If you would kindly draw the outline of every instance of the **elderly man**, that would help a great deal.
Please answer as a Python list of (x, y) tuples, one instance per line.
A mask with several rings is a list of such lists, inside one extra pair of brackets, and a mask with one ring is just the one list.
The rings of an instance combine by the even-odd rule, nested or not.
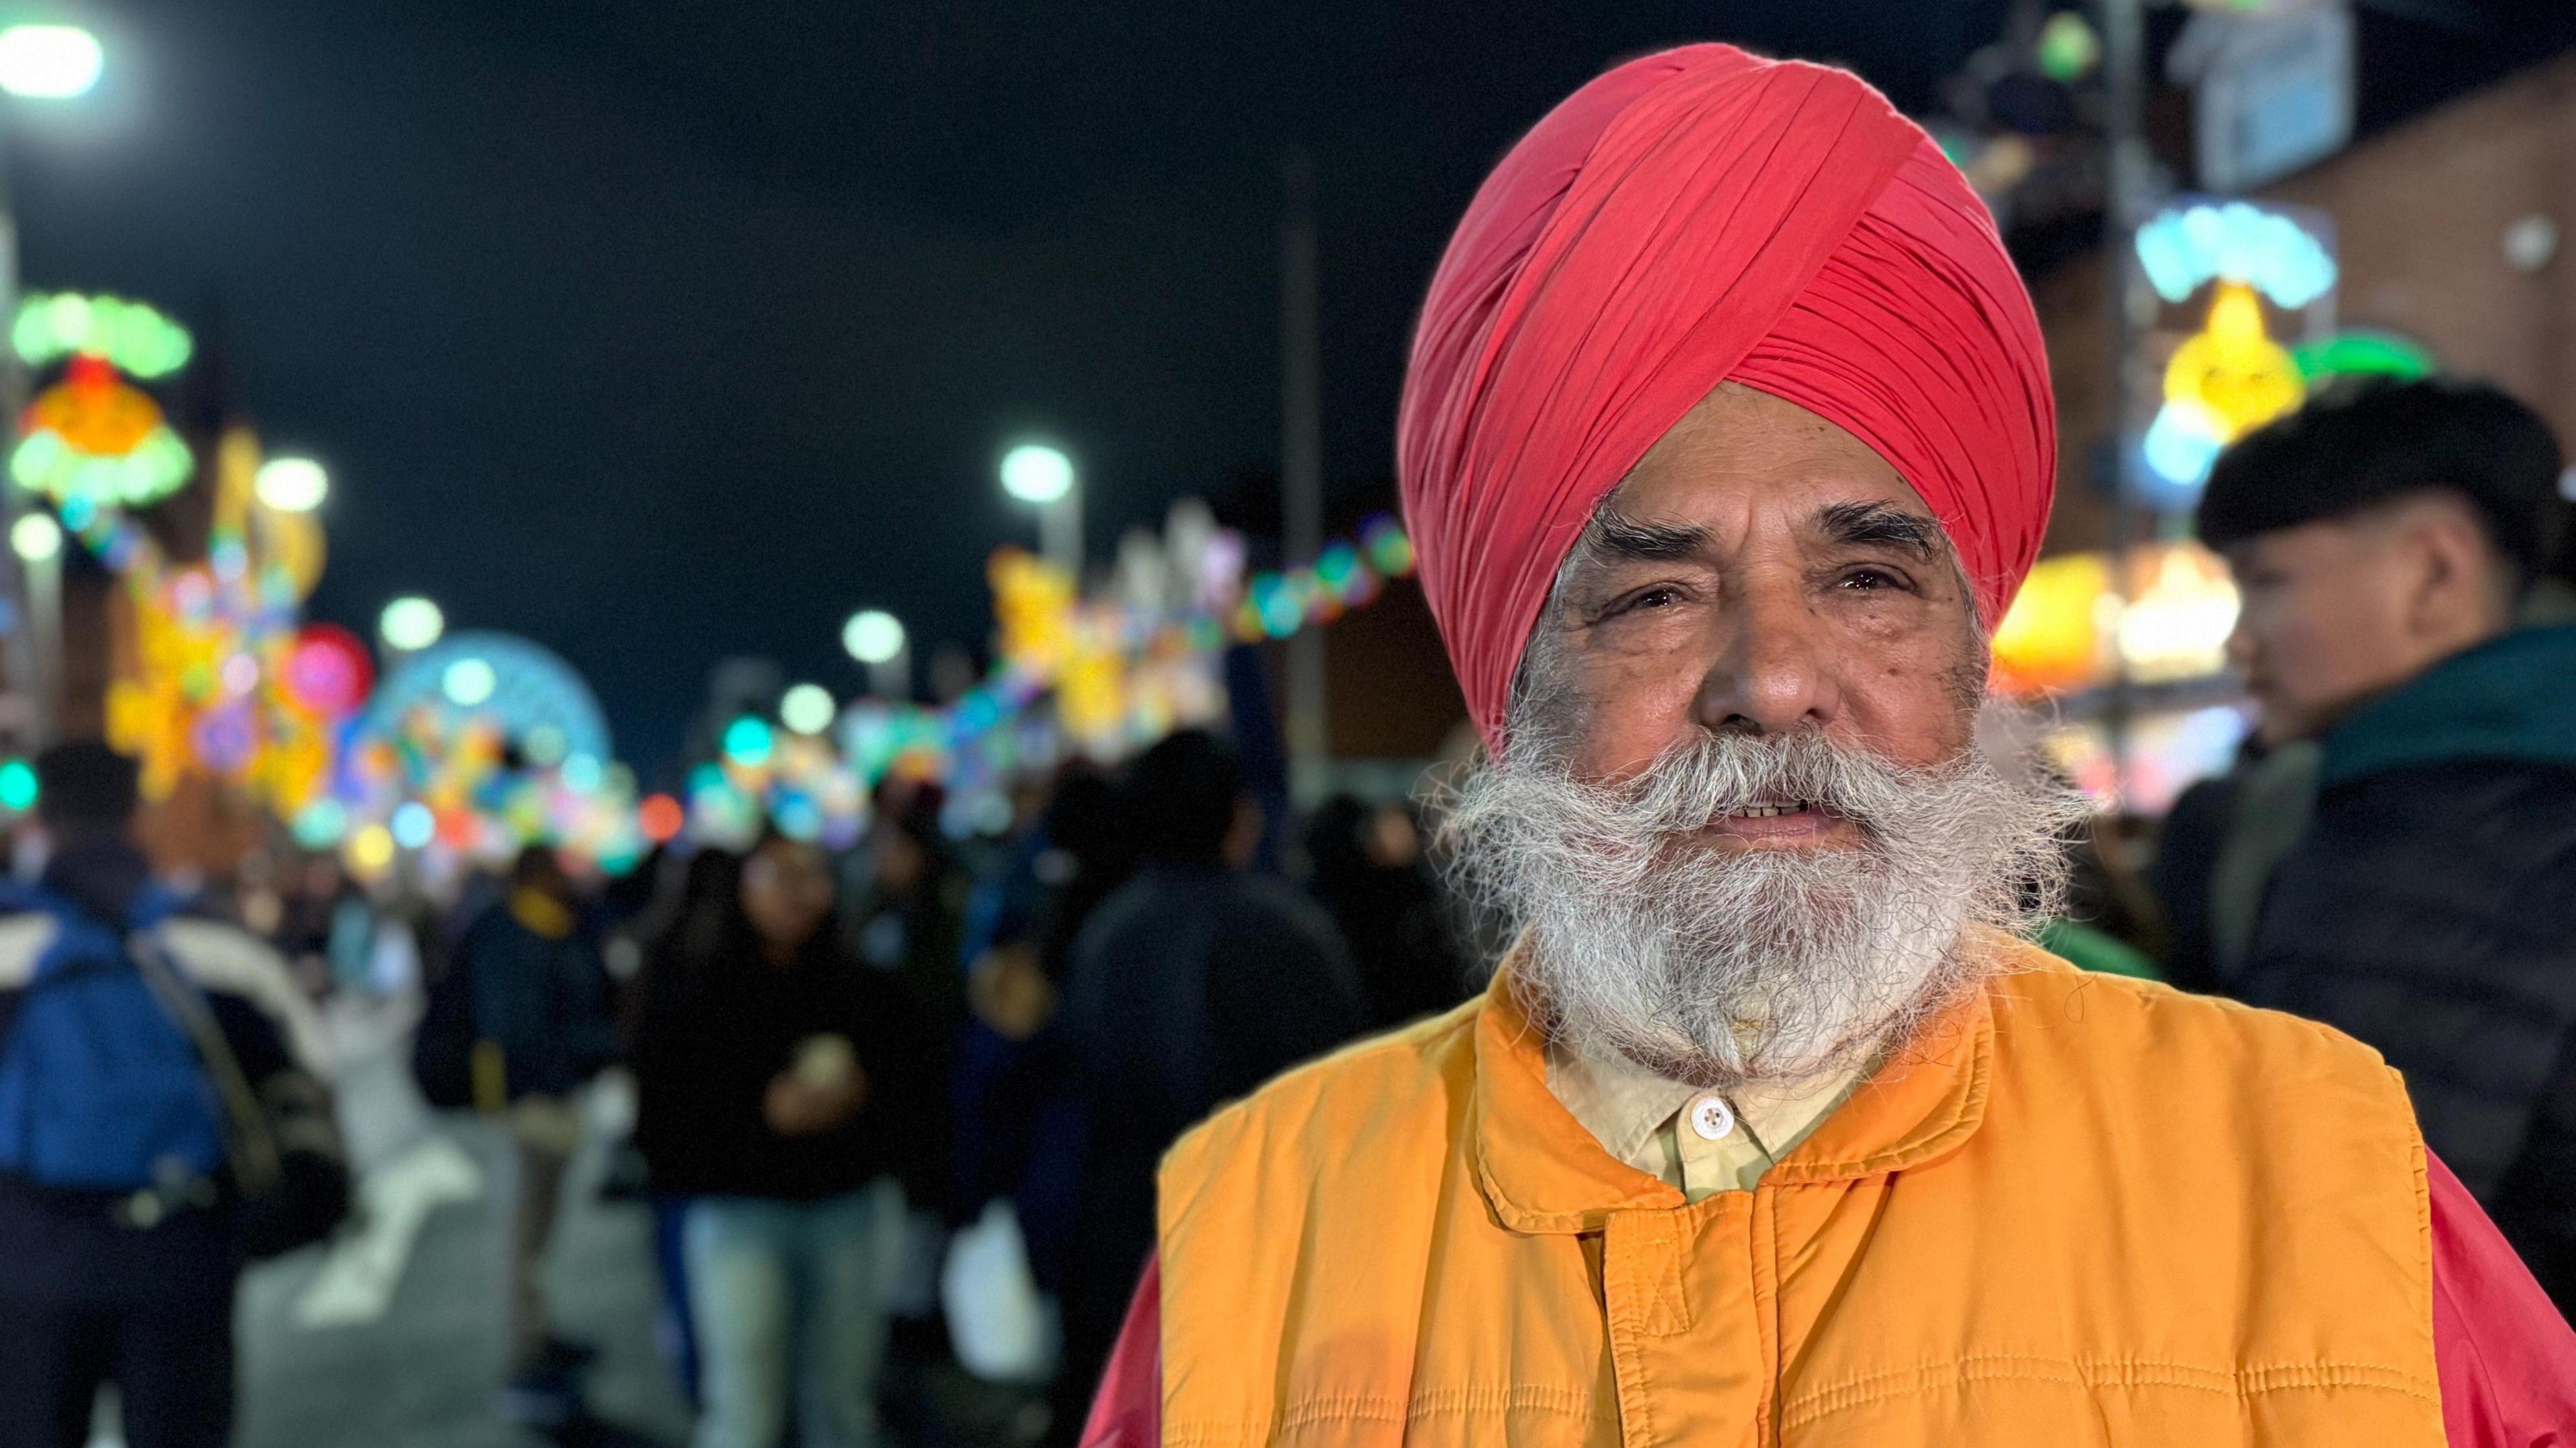
[(1477, 195), (1431, 285), (1400, 417), (1401, 478), (1428, 594), (1490, 756), (1451, 818), (1463, 869), (1520, 930), (1489, 991), (1470, 1007), (1288, 1074), (1185, 1136), (1162, 1166), (1158, 1253), (1093, 1416), (1093, 1442), (1872, 1444), (2539, 1444), (2576, 1422), (2576, 1342), (2455, 1181), (2424, 1153), (2403, 1085), (2369, 1050), (2315, 1024), (2070, 969), (2010, 933), (2049, 901), (2068, 806), (1983, 759), (1973, 744), (1990, 631), (2038, 549), (2055, 470), (2052, 406), (2033, 312), (1982, 208), (1933, 143), (1852, 76), (1701, 45), (1627, 63), (1586, 86), (1523, 138)]

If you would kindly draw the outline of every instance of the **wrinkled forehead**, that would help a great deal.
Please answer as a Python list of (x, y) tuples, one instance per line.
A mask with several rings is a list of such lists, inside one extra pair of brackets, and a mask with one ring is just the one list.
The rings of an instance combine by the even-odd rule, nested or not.
[(1579, 572), (1624, 562), (1729, 556), (1769, 535), (1823, 548), (1886, 547), (1956, 572), (1958, 553), (1936, 512), (1887, 459), (1848, 430), (1809, 409), (1739, 383), (1722, 384), (1668, 431), (1593, 511), (1559, 573), (1559, 586)]

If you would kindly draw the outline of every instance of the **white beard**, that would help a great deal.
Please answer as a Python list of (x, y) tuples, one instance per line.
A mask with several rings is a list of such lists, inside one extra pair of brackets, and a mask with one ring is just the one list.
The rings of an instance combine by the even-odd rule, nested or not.
[[(2072, 792), (2014, 782), (1974, 749), (1930, 770), (1901, 767), (1814, 735), (1704, 735), (1668, 752), (1640, 777), (1610, 787), (1575, 781), (1555, 759), (1487, 765), (1456, 793), (1449, 822), (1453, 869), (1471, 897), (1517, 924), (1528, 947), (1514, 961), (1516, 979), (1560, 1039), (1578, 1051), (1618, 1054), (1667, 1077), (1710, 1088), (1802, 1083), (1867, 1064), (1987, 977), (1990, 955), (1962, 948), (1971, 922), (2016, 928), (2054, 906), (2065, 874), (2064, 832), (2084, 809)], [(1722, 850), (1703, 838), (1714, 820), (1758, 802), (1797, 800), (1852, 820), (1860, 842), (1841, 848)]]

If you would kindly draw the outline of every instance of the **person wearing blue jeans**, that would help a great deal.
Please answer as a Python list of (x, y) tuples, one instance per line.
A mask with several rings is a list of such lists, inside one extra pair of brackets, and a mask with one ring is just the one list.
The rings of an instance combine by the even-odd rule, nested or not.
[(633, 1053), (640, 1100), (636, 1139), (657, 1190), (687, 1197), (681, 1249), (699, 1365), (697, 1448), (782, 1448), (792, 1424), (806, 1448), (871, 1448), (876, 1438), (876, 1390), (885, 1344), (878, 1191), (901, 1168), (926, 1089), (904, 993), (892, 976), (861, 963), (831, 923), (835, 884), (824, 853), (810, 844), (773, 836), (745, 859), (738, 888), (709, 904), (705, 918), (683, 924), (678, 947), (646, 968)]
[(701, 1416), (694, 1448), (768, 1448), (784, 1439), (791, 1403), (807, 1444), (865, 1448), (877, 1437), (876, 1391), (887, 1331), (880, 1279), (876, 1190), (864, 1189), (814, 1201), (702, 1196), (689, 1205), (683, 1237), (692, 1313), (699, 1336)]

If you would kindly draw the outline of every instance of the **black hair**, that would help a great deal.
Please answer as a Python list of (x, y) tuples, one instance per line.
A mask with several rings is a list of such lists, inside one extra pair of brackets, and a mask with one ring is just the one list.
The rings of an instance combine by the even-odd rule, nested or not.
[(1205, 730), (1184, 730), (1166, 737), (1135, 760), (1127, 779), (1128, 815), (1143, 853), (1149, 858), (1203, 864), (1219, 862), (1245, 786), (1242, 768), (1232, 748)]
[(34, 764), (39, 786), (37, 808), (39, 819), (59, 832), (113, 832), (123, 829), (133, 817), (139, 803), (139, 766), (137, 760), (95, 739), (66, 741), (40, 752)]
[(2196, 522), (2202, 541), (2220, 550), (2259, 534), (2351, 515), (2412, 495), (2447, 492), (2471, 503), (2495, 554), (2512, 566), (2516, 593), (2554, 562), (2563, 511), (2558, 494), (2562, 454), (2546, 423), (2532, 410), (2489, 384), (2443, 379), (2400, 382), (2378, 377), (2343, 380), (2319, 391), (2304, 407), (2246, 436), (2218, 458), (2198, 506)]

